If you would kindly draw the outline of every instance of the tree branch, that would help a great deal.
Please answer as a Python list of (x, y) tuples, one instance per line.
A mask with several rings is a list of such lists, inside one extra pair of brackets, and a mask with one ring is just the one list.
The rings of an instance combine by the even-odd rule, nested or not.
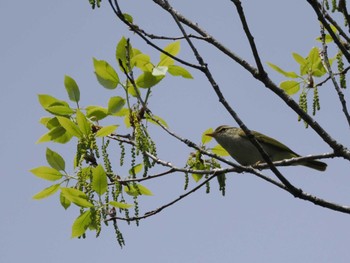
[(250, 31), (248, 24), (246, 20), (243, 8), (240, 0), (231, 0), (234, 4), (235, 5), (241, 21), (242, 23), (243, 28), (248, 40), (254, 57), (258, 70), (258, 75), (259, 75), (263, 78), (267, 75), (262, 64), (256, 45), (254, 41), (254, 38)]
[(344, 97), (344, 95), (336, 80), (334, 75), (329, 61), (327, 47), (325, 39), (325, 35), (324, 28), (325, 27), (321, 26), (322, 50), (323, 49), (322, 53), (324, 58), (323, 60), (326, 68), (331, 79), (334, 87), (338, 95), (339, 100), (342, 106), (342, 110), (344, 114), (349, 126), (350, 126), (350, 116), (347, 108), (346, 101)]
[(314, 10), (318, 18), (318, 19), (327, 30), (330, 35), (343, 54), (346, 58), (349, 63), (350, 63), (350, 55), (349, 53), (343, 44), (336, 35), (333, 31), (330, 26), (325, 19), (324, 15), (323, 15), (321, 10), (323, 9), (321, 5), (319, 4), (317, 0), (307, 0), (307, 1), (311, 6)]

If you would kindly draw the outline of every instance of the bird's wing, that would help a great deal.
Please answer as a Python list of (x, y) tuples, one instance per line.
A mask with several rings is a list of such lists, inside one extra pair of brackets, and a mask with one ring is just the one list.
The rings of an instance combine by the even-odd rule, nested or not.
[[(293, 151), (288, 147), (282, 143), (273, 138), (270, 137), (258, 132), (251, 130), (252, 133), (259, 143), (260, 143), (276, 147), (280, 149), (283, 149), (290, 152), (291, 153), (296, 154), (294, 155), (299, 156), (298, 154)], [(243, 130), (241, 130), (239, 134), (241, 136), (245, 136), (245, 134)]]

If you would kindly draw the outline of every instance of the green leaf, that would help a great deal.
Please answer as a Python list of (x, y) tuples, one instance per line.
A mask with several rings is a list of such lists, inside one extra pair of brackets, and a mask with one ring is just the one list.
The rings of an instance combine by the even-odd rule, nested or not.
[[(152, 119), (147, 113), (145, 116), (146, 116), (147, 121), (148, 121), (153, 124), (158, 125), (160, 125), (155, 121), (156, 120), (160, 123), (164, 126), (167, 127), (168, 127), (168, 126), (165, 120), (158, 116), (154, 115), (152, 117), (154, 118)], [(155, 120), (154, 120), (153, 119), (155, 119)]]
[(213, 132), (213, 130), (214, 129), (211, 128), (207, 129), (207, 130), (203, 132), (202, 137), (202, 143), (203, 145), (209, 143), (212, 139), (212, 137), (207, 135), (208, 134)]
[(56, 117), (44, 117), (40, 119), (40, 123), (42, 124), (47, 128), (51, 130), (52, 128), (56, 127), (60, 127), (60, 125)]
[(140, 93), (139, 89), (133, 85), (129, 84), (131, 85), (128, 85), (127, 90), (128, 94), (129, 94), (134, 97), (138, 97), (138, 96)]
[(125, 104), (126, 100), (124, 98), (117, 96), (113, 97), (111, 97), (108, 103), (108, 113), (110, 114), (114, 114), (121, 110)]
[(292, 95), (296, 93), (300, 90), (300, 83), (296, 81), (288, 80), (286, 81), (281, 82), (279, 86), (289, 95)]
[(60, 143), (67, 143), (72, 137), (73, 136), (66, 132), (66, 131), (63, 127), (59, 126), (50, 130), (49, 132), (40, 137), (36, 143), (40, 143), (45, 142), (52, 141)]
[(77, 124), (80, 130), (85, 136), (89, 136), (90, 133), (91, 135), (91, 125), (88, 121), (85, 115), (78, 109), (76, 113), (76, 116)]
[(92, 188), (97, 194), (101, 196), (102, 195), (106, 192), (107, 188), (107, 178), (106, 173), (101, 165), (99, 164), (97, 167), (93, 168), (92, 173), (93, 178), (92, 183)]
[(217, 145), (212, 148), (212, 152), (217, 155), (219, 156), (226, 157), (224, 156), (229, 156), (229, 154), (222, 146), (218, 144), (219, 145)]
[[(174, 56), (175, 56), (179, 53), (180, 49), (180, 41), (176, 41), (171, 43), (163, 49), (165, 51)], [(173, 65), (174, 63), (174, 59), (163, 53), (161, 53), (160, 56), (160, 61), (158, 65), (159, 66), (166, 66)]]
[(120, 202), (114, 201), (110, 201), (109, 204), (117, 208), (122, 209), (128, 209), (134, 205), (132, 204), (131, 204)]
[(124, 118), (124, 123), (126, 128), (130, 128), (131, 127), (130, 118), (130, 114), (127, 114)]
[(319, 77), (321, 77), (327, 73), (328, 72), (324, 69), (326, 68), (318, 69), (317, 68), (312, 71), (312, 76)]
[(200, 181), (201, 179), (204, 175), (202, 174), (197, 174), (193, 173), (192, 176), (192, 177), (195, 181), (196, 182)]
[(33, 199), (39, 200), (40, 199), (46, 198), (54, 194), (55, 193), (56, 193), (60, 186), (60, 184), (53, 184), (55, 185), (50, 185), (52, 186), (46, 188), (33, 196)]
[(61, 188), (61, 191), (64, 197), (78, 206), (83, 207), (93, 207), (93, 203), (89, 202), (87, 197), (85, 193), (77, 189), (71, 188)]
[(78, 86), (75, 80), (69, 76), (67, 75), (65, 75), (64, 82), (64, 84), (68, 94), (70, 100), (74, 102), (79, 102), (80, 98), (80, 91)]
[[(120, 67), (120, 69), (122, 72), (127, 71), (125, 72), (129, 72), (129, 69), (126, 62), (127, 62), (127, 55), (128, 55), (130, 60), (132, 59), (133, 55), (133, 51), (132, 47), (130, 43), (128, 45), (127, 40), (125, 37), (122, 37), (120, 41), (118, 42), (116, 50), (116, 59)], [(127, 51), (127, 45), (129, 50)], [(121, 62), (122, 66), (120, 64)]]
[(165, 76), (153, 76), (152, 73), (148, 72), (143, 72), (143, 74), (142, 74), (136, 79), (136, 83), (138, 87), (145, 88), (150, 88), (154, 86), (160, 82), (164, 77)]
[(68, 118), (57, 116), (59, 122), (66, 131), (73, 136), (80, 138), (82, 138), (83, 135), (78, 126), (69, 119)]
[(150, 196), (154, 194), (147, 188), (146, 187), (139, 184), (129, 184), (125, 186), (124, 185), (124, 190), (127, 194), (131, 196), (146, 195)]
[(297, 53), (292, 53), (292, 55), (295, 61), (301, 66), (306, 66), (308, 62), (307, 61), (306, 59)]
[(62, 193), (61, 191), (60, 196), (60, 202), (63, 207), (65, 210), (69, 208), (71, 204), (71, 201), (70, 201), (66, 198), (65, 197)]
[(141, 164), (138, 164), (134, 166), (129, 170), (129, 174), (131, 175), (135, 175), (140, 172), (141, 172), (141, 171), (143, 167), (144, 166), (140, 163)]
[(152, 71), (152, 75), (155, 76), (165, 76), (168, 69), (168, 67), (166, 66), (156, 66), (158, 67), (154, 67)]
[(124, 19), (126, 19), (129, 23), (133, 23), (133, 18), (130, 14), (124, 13), (123, 14)]
[(91, 218), (91, 211), (89, 210), (87, 210), (78, 217), (74, 222), (72, 226), (72, 233), (71, 238), (74, 238), (79, 237), (85, 233), (87, 229), (90, 225), (92, 221)]
[(68, 116), (73, 114), (74, 112), (74, 110), (68, 106), (62, 105), (52, 105), (54, 106), (49, 106), (45, 109), (49, 112), (55, 115), (62, 116)]
[(68, 103), (64, 101), (58, 99), (50, 95), (44, 94), (39, 94), (38, 96), (39, 102), (45, 110), (46, 109), (50, 106), (65, 106), (69, 107)]
[(65, 171), (65, 162), (63, 158), (57, 152), (50, 150), (52, 149), (47, 148), (46, 151), (46, 159), (50, 166), (55, 169), (59, 171)]
[[(334, 41), (332, 37), (330, 36), (332, 35), (326, 34), (325, 37), (325, 41), (327, 44), (333, 42)], [(320, 42), (322, 42), (322, 40), (321, 36), (319, 37), (317, 37), (316, 40)]]
[(190, 73), (189, 71), (188, 71), (184, 68), (180, 66), (176, 65), (169, 65), (168, 68), (168, 72), (173, 76), (180, 76), (184, 78), (191, 79), (193, 79), (193, 77)]
[(135, 66), (141, 70), (144, 71), (152, 72), (152, 70), (154, 66), (151, 62), (150, 60), (150, 56), (142, 53), (134, 56), (133, 57), (130, 62), (132, 67)]
[(114, 115), (114, 116), (123, 117), (128, 116), (130, 112), (131, 111), (127, 108), (122, 108), (120, 111), (115, 114)]
[(41, 167), (34, 168), (29, 171), (33, 173), (33, 174), (40, 178), (51, 181), (55, 181), (61, 179), (63, 175), (57, 170), (53, 168), (45, 166), (39, 166)]
[(289, 72), (285, 71), (276, 65), (269, 62), (266, 63), (273, 69), (279, 73), (285, 76), (285, 77), (294, 78), (298, 78), (298, 75), (294, 72)]
[(105, 118), (108, 114), (108, 110), (105, 108), (98, 106), (87, 106), (86, 109), (86, 113), (88, 118), (95, 120), (101, 120)]
[(113, 133), (119, 125), (108, 125), (110, 126), (105, 126), (100, 129), (96, 132), (96, 137), (102, 137), (107, 136)]
[(98, 81), (101, 85), (107, 89), (115, 89), (119, 83), (119, 77), (113, 67), (109, 65), (106, 61), (102, 60), (98, 60), (94, 58), (93, 57), (93, 62), (96, 76)]
[(320, 59), (319, 53), (319, 49), (317, 47), (313, 47), (310, 51), (307, 58), (308, 62), (312, 65), (317, 64)]
[(49, 121), (53, 119), (52, 117), (42, 117), (41, 119), (40, 117), (39, 123), (50, 129), (48, 126)]

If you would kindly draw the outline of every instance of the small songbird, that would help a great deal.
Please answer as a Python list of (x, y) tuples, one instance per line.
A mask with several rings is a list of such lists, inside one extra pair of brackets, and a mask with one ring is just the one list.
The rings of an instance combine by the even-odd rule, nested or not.
[[(252, 143), (241, 128), (226, 126), (228, 125), (222, 125), (215, 129), (215, 131), (206, 135), (213, 137), (236, 161), (242, 165), (246, 166), (265, 162), (262, 156), (255, 146)], [(251, 131), (255, 138), (257, 140), (273, 162), (292, 158), (301, 157), (288, 147), (277, 140), (255, 131)], [(326, 171), (327, 164), (323, 162), (314, 160), (305, 160), (294, 164), (297, 165), (302, 165), (320, 171)]]

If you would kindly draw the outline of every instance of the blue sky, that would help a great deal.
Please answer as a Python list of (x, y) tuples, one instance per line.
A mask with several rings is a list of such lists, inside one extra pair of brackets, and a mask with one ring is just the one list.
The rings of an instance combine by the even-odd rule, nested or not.
[[(31, 200), (33, 195), (49, 185), (34, 176), (27, 170), (45, 164), (45, 148), (50, 147), (68, 158), (74, 155), (75, 145), (34, 144), (45, 131), (37, 121), (46, 114), (37, 102), (37, 94), (50, 94), (59, 98), (68, 99), (63, 84), (64, 74), (72, 76), (79, 83), (82, 105), (105, 104), (117, 91), (104, 90), (97, 82), (93, 73), (92, 57), (106, 60), (115, 66), (114, 55), (116, 44), (122, 36), (130, 37), (134, 46), (151, 55), (156, 62), (159, 55), (124, 27), (113, 15), (106, 0), (99, 10), (91, 11), (87, 1), (58, 1), (54, 3), (42, 1), (25, 1), (19, 5), (14, 1), (1, 1), (0, 6), (0, 22), (2, 30), (0, 73), (2, 73), (0, 105), (2, 114), (2, 128), (0, 132), (1, 161), (2, 165), (0, 191), (2, 214), (0, 218), (0, 261), (8, 263), (25, 261), (34, 262), (95, 262), (99, 261), (194, 262), (349, 262), (350, 256), (349, 243), (350, 239), (349, 216), (321, 208), (297, 199), (251, 175), (243, 174), (229, 174), (227, 182), (226, 197), (222, 197), (213, 182), (211, 194), (207, 195), (203, 189), (159, 214), (141, 222), (140, 227), (119, 223), (126, 240), (126, 247), (120, 249), (115, 239), (113, 227), (104, 228), (98, 240), (90, 232), (86, 240), (70, 239), (71, 225), (79, 210), (71, 207), (67, 212), (60, 206), (57, 195), (41, 201)], [(212, 50), (205, 44), (198, 44), (200, 49), (227, 99), (251, 129), (258, 130), (282, 141), (300, 154), (330, 152), (329, 147), (297, 121), (295, 114), (242, 69), (220, 54)], [(296, 52), (305, 56), (311, 48), (318, 44), (315, 40), (319, 33), (318, 23), (306, 1), (249, 1), (244, 2), (248, 19), (264, 63), (270, 61), (287, 70), (298, 70), (290, 53)], [(182, 136), (199, 143), (203, 130), (223, 124), (234, 124), (219, 102), (210, 86), (202, 75), (191, 70), (194, 80), (169, 77), (156, 88), (150, 103), (153, 112), (167, 120), (170, 128)], [(174, 1), (177, 9), (199, 24), (241, 56), (252, 62), (249, 49), (233, 6), (230, 1), (219, 3), (212, 1)], [(280, 168), (293, 183), (308, 192), (347, 205), (350, 195), (348, 164), (340, 160), (328, 160), (328, 172), (321, 173), (302, 167)], [(179, 35), (170, 18), (154, 4), (134, 0), (125, 2), (125, 11), (131, 13), (138, 24), (144, 25), (146, 30), (162, 34)], [(348, 133), (335, 93), (331, 87), (323, 86), (320, 90), (322, 111), (315, 117), (334, 137), (345, 145), (349, 144)], [(183, 194), (183, 175), (173, 175), (146, 185), (155, 193), (141, 202), (147, 209), (152, 209)], [(191, 150), (154, 128), (155, 138), (159, 138), (158, 147), (160, 157), (182, 167)], [(190, 61), (196, 61), (183, 42), (180, 55)], [(283, 81), (279, 75), (268, 69), (275, 82)]]

